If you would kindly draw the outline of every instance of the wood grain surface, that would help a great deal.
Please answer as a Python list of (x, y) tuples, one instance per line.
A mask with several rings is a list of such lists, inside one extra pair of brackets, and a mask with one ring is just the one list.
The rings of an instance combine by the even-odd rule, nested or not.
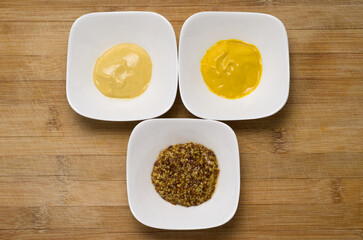
[[(0, 0), (0, 239), (231, 239), (363, 239), (363, 0), (316, 1), (312, 0), (219, 0), (201, 1), (143, 0), (139, 1), (119, 0), (50, 1), (46, 0)], [(129, 135), (137, 122), (122, 123), (94, 121), (77, 115), (67, 103), (65, 90), (67, 45), (71, 25), (81, 15), (92, 12), (107, 11), (129, 11), (134, 10), (155, 11), (165, 16), (172, 24), (178, 39), (182, 24), (192, 14), (202, 11), (241, 11), (269, 13), (281, 19), (287, 29), (290, 51), (291, 87), (289, 99), (285, 107), (274, 116), (259, 120), (227, 122), (237, 133), (240, 150), (241, 174), (241, 190), (239, 206), (235, 217), (225, 225), (213, 229), (197, 231), (165, 231), (148, 228), (135, 220), (128, 207), (126, 188), (126, 151)], [(183, 105), (178, 94), (174, 107), (161, 117), (193, 117)]]

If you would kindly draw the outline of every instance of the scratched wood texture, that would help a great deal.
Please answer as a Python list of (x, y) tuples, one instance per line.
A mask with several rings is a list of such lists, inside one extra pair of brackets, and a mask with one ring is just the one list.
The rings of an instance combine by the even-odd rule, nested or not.
[[(251, 0), (169, 1), (159, 0), (125, 1), (117, 0), (51, 1), (41, 0), (27, 1), (1, 0), (0, 5), (0, 239), (235, 239), (363, 239), (363, 30), (363, 0), (316, 1), (312, 0)], [(291, 85), (290, 97), (285, 107), (274, 116), (260, 120), (227, 122), (235, 131), (239, 141), (241, 165), (241, 192), (239, 206), (235, 217), (222, 227), (200, 231), (165, 231), (148, 228), (136, 221), (130, 211), (127, 202), (125, 164), (126, 151), (129, 135), (136, 123), (113, 123), (90, 120), (77, 115), (68, 105), (65, 92), (67, 42), (70, 28), (74, 20), (86, 13), (102, 11), (121, 11), (142, 10), (159, 12), (171, 22), (178, 38), (182, 24), (192, 14), (201, 11), (241, 11), (269, 13), (281, 19), (287, 28), (290, 49)], [(178, 95), (174, 107), (162, 117), (193, 117), (186, 109)]]

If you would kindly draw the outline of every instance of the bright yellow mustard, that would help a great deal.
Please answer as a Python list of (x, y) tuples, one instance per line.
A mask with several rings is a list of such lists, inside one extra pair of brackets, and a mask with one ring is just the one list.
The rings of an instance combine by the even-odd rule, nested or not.
[(249, 94), (256, 89), (260, 81), (262, 73), (262, 62), (261, 55), (256, 46), (234, 39), (230, 39), (228, 40), (223, 40), (219, 41), (211, 47), (209, 48), (201, 61), (201, 72), (204, 80), (210, 91), (222, 97), (229, 99), (235, 99), (240, 98)]
[(142, 94), (147, 88), (151, 79), (152, 73), (152, 63), (149, 55), (143, 48), (135, 44), (126, 43), (117, 45), (106, 51), (102, 56), (98, 58), (95, 66), (93, 75), (94, 83), (98, 89), (100, 91), (105, 95), (112, 98), (133, 98)]

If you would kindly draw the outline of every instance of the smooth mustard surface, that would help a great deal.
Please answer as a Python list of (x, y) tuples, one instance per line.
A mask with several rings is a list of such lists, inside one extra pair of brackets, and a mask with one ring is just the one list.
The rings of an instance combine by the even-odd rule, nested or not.
[(260, 81), (262, 73), (262, 60), (261, 55), (257, 47), (251, 44), (243, 42), (244, 41), (233, 39), (223, 40), (219, 41), (209, 48), (201, 61), (201, 72), (204, 80), (210, 91), (222, 97), (229, 99), (237, 99), (246, 96), (256, 89)]
[(133, 98), (142, 94), (147, 88), (151, 79), (152, 73), (152, 64), (151, 59), (147, 52), (141, 47), (135, 44), (125, 43), (114, 46), (106, 51), (102, 56), (97, 59), (94, 69), (93, 77), (94, 83), (100, 92), (101, 92), (106, 96), (113, 98)]

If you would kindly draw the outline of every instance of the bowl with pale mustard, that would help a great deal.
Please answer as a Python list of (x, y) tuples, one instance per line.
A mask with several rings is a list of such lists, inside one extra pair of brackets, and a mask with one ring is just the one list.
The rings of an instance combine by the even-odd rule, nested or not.
[(75, 21), (71, 28), (68, 46), (66, 91), (69, 104), (76, 112), (83, 116), (94, 119), (113, 121), (134, 121), (157, 117), (169, 110), (175, 101), (178, 81), (177, 50), (175, 33), (169, 21), (159, 14), (151, 12), (103, 12), (83, 15)]
[(179, 82), (181, 97), (184, 104), (189, 111), (196, 116), (201, 118), (219, 120), (241, 120), (256, 119), (271, 116), (280, 110), (285, 104), (288, 98), (290, 77), (289, 72), (289, 59), (288, 40), (285, 27), (279, 19), (268, 14), (237, 12), (200, 12), (188, 18), (181, 29), (179, 45)]

